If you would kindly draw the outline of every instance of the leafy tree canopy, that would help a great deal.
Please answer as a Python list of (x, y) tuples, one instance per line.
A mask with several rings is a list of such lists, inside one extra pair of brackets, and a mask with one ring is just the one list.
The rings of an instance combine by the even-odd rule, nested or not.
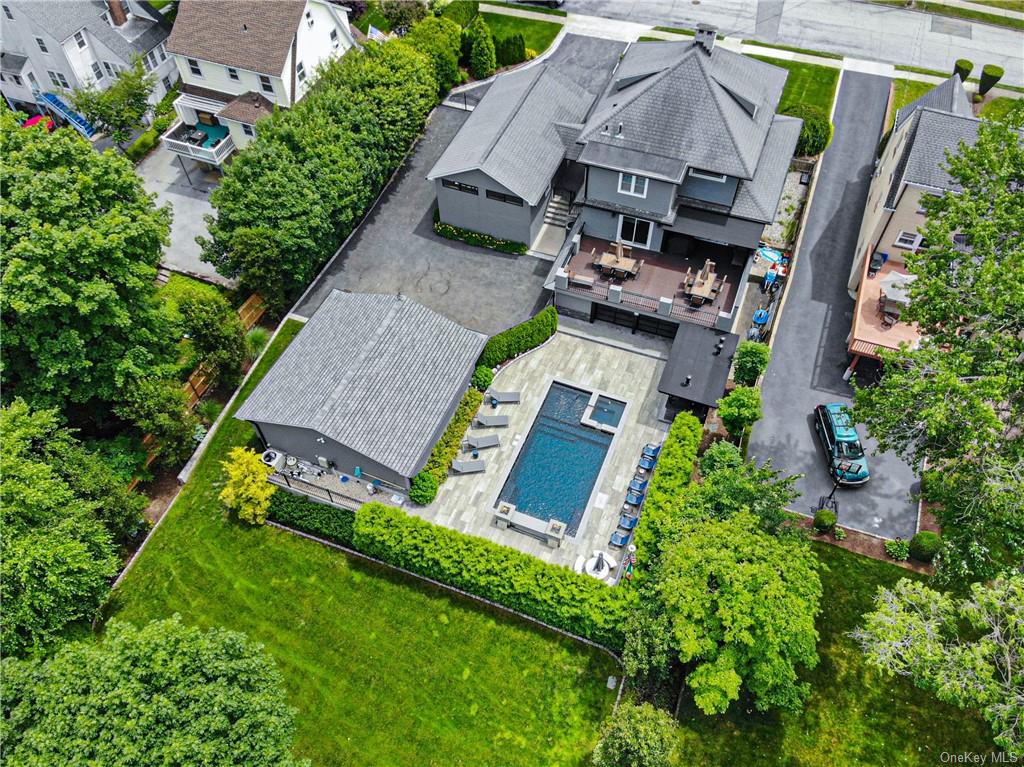
[(1024, 261), (1024, 192), (1024, 143), (1019, 132), (1024, 125), (1024, 104), (1017, 104), (1004, 123), (981, 122), (977, 143), (947, 156), (948, 171), (963, 191), (924, 197), (926, 248), (906, 255), (907, 269), (917, 277), (910, 285), (910, 304), (904, 317), (919, 324), (924, 336), (919, 347), (883, 354), (886, 374), (876, 386), (857, 388), (856, 417), (865, 422), (883, 450), (893, 449), (919, 469), (927, 465), (924, 486), (926, 497), (939, 503), (936, 513), (942, 527), (944, 544), (937, 560), (939, 579), (953, 584), (993, 577), (1001, 568), (1024, 558), (1024, 373)]
[(245, 329), (238, 314), (221, 294), (207, 291), (193, 291), (182, 298), (178, 305), (184, 330), (190, 338), (201, 363), (213, 369), (220, 380), (233, 384), (238, 381), (247, 351)]
[(3, 324), (4, 362), (2, 376), (6, 399), (19, 395), (38, 408), (55, 408), (77, 420), (100, 420), (122, 396), (126, 381), (170, 360), (171, 342), (166, 330), (166, 317), (154, 301), (156, 268), (169, 230), (170, 208), (156, 208), (128, 161), (110, 152), (99, 154), (73, 130), (43, 131), (21, 130), (12, 112), (0, 113), (0, 193), (5, 257), (0, 271), (0, 307)]
[(593, 767), (666, 767), (670, 764), (677, 739), (676, 724), (669, 714), (645, 703), (640, 705), (622, 704), (607, 722), (593, 754)]
[(248, 765), (252, 767), (289, 767), (298, 764), (291, 754), (295, 711), (286, 704), (280, 672), (263, 648), (240, 633), (215, 628), (206, 631), (183, 625), (178, 617), (152, 622), (141, 628), (115, 621), (107, 627), (103, 641), (66, 644), (50, 660), (4, 660), (1, 729), (6, 758), (13, 764), (106, 765), (110, 767), (159, 764), (220, 765)]
[(430, 58), (433, 64), (435, 76), (441, 93), (446, 92), (459, 81), (459, 59), (461, 44), (461, 27), (453, 20), (443, 17), (430, 17), (415, 25), (412, 29), (402, 40)]
[(133, 132), (142, 125), (142, 119), (150, 107), (148, 100), (156, 81), (155, 75), (146, 73), (141, 58), (136, 58), (130, 69), (119, 71), (114, 77), (113, 82), (105, 89), (99, 89), (93, 82), (83, 88), (75, 89), (71, 96), (72, 105), (98, 130), (110, 136), (120, 149), (130, 139)]
[(153, 377), (133, 379), (125, 395), (125, 401), (115, 409), (119, 416), (136, 424), (142, 431), (156, 437), (159, 460), (166, 465), (172, 465), (185, 459), (195, 448), (194, 435), (198, 420), (188, 406), (188, 395), (178, 381)]
[(738, 386), (727, 395), (718, 401), (718, 414), (730, 435), (737, 438), (741, 437), (746, 429), (751, 426), (762, 417), (760, 389), (746, 386)]

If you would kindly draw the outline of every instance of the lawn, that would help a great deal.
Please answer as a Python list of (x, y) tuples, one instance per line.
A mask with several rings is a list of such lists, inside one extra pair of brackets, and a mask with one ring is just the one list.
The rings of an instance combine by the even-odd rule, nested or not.
[(890, 111), (886, 128), (887, 132), (892, 129), (895, 121), (896, 111), (912, 102), (934, 87), (931, 83), (902, 79), (893, 79), (893, 102)]
[[(226, 520), (216, 497), (221, 479), (219, 462), (231, 447), (253, 441), (251, 426), (229, 418), (218, 430), (192, 478), (105, 610), (105, 615), (140, 623), (179, 612), (187, 623), (241, 630), (265, 644), (282, 669), (291, 703), (299, 709), (296, 754), (320, 765), (581, 765), (592, 748), (600, 721), (610, 712), (615, 693), (606, 689), (607, 676), (619, 674), (616, 664), (604, 654), (450, 594), (270, 527), (250, 528)], [(302, 326), (289, 320), (238, 397), (241, 402)]]
[(368, 4), (365, 12), (360, 16), (352, 21), (351, 23), (364, 34), (368, 34), (368, 30), (370, 25), (383, 32), (387, 33), (391, 31), (391, 27), (390, 23), (381, 13), (378, 4), (372, 0)]
[(788, 70), (789, 74), (778, 109), (779, 112), (784, 112), (787, 108), (800, 104), (809, 104), (822, 109), (826, 115), (830, 114), (839, 78), (839, 70), (828, 66), (789, 61), (760, 56), (753, 56), (760, 60)]
[(543, 21), (518, 17), (499, 13), (481, 13), (496, 40), (505, 38), (514, 34), (518, 33), (523, 35), (526, 47), (540, 54), (549, 47), (562, 28), (560, 23)]
[[(917, 0), (912, 9), (937, 15), (951, 17), (1015, 29), (1024, 29), (1024, 21), (1018, 18), (1006, 17), (976, 9), (949, 5), (939, 2), (933, 2), (926, 0)], [(876, 4), (901, 7), (905, 7), (905, 0), (870, 0)]]
[(989, 728), (980, 717), (937, 702), (931, 694), (917, 689), (906, 680), (888, 677), (868, 667), (857, 645), (845, 635), (857, 625), (863, 613), (869, 610), (878, 586), (891, 585), (902, 577), (921, 577), (888, 563), (872, 560), (826, 544), (815, 543), (816, 551), (829, 569), (823, 573), (823, 614), (818, 618), (820, 664), (814, 671), (802, 675), (811, 685), (812, 692), (801, 714), (745, 712), (749, 706), (735, 704), (729, 714), (720, 718), (705, 717), (685, 702), (680, 713), (680, 764), (701, 764), (707, 767), (739, 765), (772, 764), (808, 767), (832, 765), (873, 767), (895, 765), (930, 767), (940, 764), (941, 752), (989, 754), (994, 748)]
[(997, 97), (984, 104), (981, 111), (981, 117), (993, 120), (1004, 120), (1010, 110), (1019, 100), (1009, 97)]
[(567, 11), (557, 8), (549, 8), (543, 5), (531, 4), (527, 5), (520, 3), (510, 2), (506, 2), (499, 0), (483, 0), (485, 5), (504, 7), (510, 8), (548, 15), (564, 17), (568, 15)]

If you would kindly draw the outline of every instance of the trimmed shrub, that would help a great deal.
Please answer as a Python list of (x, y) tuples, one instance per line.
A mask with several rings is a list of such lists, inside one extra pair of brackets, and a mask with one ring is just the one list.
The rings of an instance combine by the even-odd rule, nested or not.
[(898, 539), (885, 541), (884, 548), (889, 557), (897, 561), (906, 561), (909, 557), (909, 544), (907, 541), (897, 538)]
[(953, 74), (958, 76), (962, 82), (965, 82), (973, 70), (974, 65), (972, 61), (962, 58), (956, 60), (954, 64)]
[(493, 368), (541, 344), (551, 337), (557, 330), (557, 312), (553, 306), (548, 306), (529, 320), (500, 333), (492, 337), (485, 346), (478, 363), (489, 368)]
[(452, 0), (440, 10), (440, 16), (456, 23), (463, 28), (468, 27), (479, 12), (479, 2), (476, 0)]
[(530, 615), (541, 621), (615, 649), (621, 649), (623, 642), (622, 630), (631, 600), (629, 591), (613, 588), (567, 568), (548, 564), (531, 555), (447, 528), (431, 524), (400, 509), (369, 502), (356, 513), (353, 536), (354, 547), (365, 554)]
[(419, 505), (427, 505), (435, 499), (440, 486), (434, 475), (425, 469), (412, 478), (409, 493), (409, 497), (412, 502)]
[(524, 243), (496, 238), (486, 234), (448, 224), (440, 221), (435, 210), (434, 232), (448, 239), (460, 241), (474, 246), (483, 247), (502, 252), (519, 255), (525, 254), (529, 247)]
[(760, 390), (752, 387), (739, 386), (722, 399), (718, 400), (718, 414), (729, 433), (734, 437), (741, 437), (747, 428), (760, 419), (762, 415)]
[(459, 62), (461, 39), (461, 30), (457, 23), (445, 18), (429, 17), (413, 27), (402, 40), (430, 58), (434, 68), (434, 73), (441, 93), (447, 92), (459, 79)]
[(685, 516), (686, 500), (689, 489), (693, 486), (692, 477), (703, 430), (701, 422), (692, 414), (684, 412), (677, 415), (662, 446), (654, 472), (647, 491), (643, 513), (637, 526), (633, 542), (637, 547), (637, 558), (641, 566), (649, 566), (660, 553), (666, 530), (676, 521)]
[(752, 386), (756, 384), (757, 380), (767, 367), (771, 356), (771, 349), (765, 344), (754, 341), (744, 340), (739, 345), (736, 351), (734, 362), (734, 379), (736, 383), (745, 386)]
[(911, 538), (909, 545), (909, 556), (918, 561), (928, 563), (932, 562), (941, 547), (941, 538), (937, 533), (930, 531), (920, 531)]
[(475, 389), (470, 389), (465, 394), (443, 435), (435, 446), (423, 469), (419, 474), (431, 474), (436, 484), (430, 499), (424, 502), (413, 500), (421, 505), (432, 501), (438, 487), (446, 481), (452, 461), (457, 456), (463, 436), (483, 401), (483, 394)]
[(827, 147), (832, 139), (833, 127), (826, 112), (817, 106), (806, 104), (797, 104), (787, 108), (783, 113), (802, 119), (803, 123), (795, 152), (796, 156), (815, 156), (821, 154)]
[(137, 163), (146, 156), (159, 142), (159, 135), (164, 131), (158, 131), (152, 128), (144, 132), (124, 151), (125, 155), (132, 163)]
[(474, 371), (472, 378), (472, 386), (481, 392), (486, 391), (493, 381), (493, 370), (485, 365), (478, 365)]
[(494, 74), (497, 65), (494, 41), (490, 30), (482, 16), (476, 16), (469, 29), (469, 35), (471, 39), (469, 57), (469, 69), (475, 79), (484, 79)]
[(329, 539), (340, 544), (348, 546), (352, 546), (352, 530), (355, 518), (355, 512), (312, 501), (303, 496), (281, 491), (272, 496), (268, 513), (268, 518), (279, 523), (298, 530)]
[(417, 0), (379, 0), (378, 7), (381, 14), (391, 25), (392, 30), (409, 29), (418, 22), (424, 19), (427, 14), (426, 4)]
[(813, 523), (814, 529), (820, 534), (826, 534), (834, 529), (837, 521), (836, 513), (828, 509), (820, 509), (814, 513)]
[(526, 61), (526, 48), (524, 38), (522, 34), (517, 33), (495, 41), (496, 59), (498, 66), (511, 66)]
[(743, 457), (739, 449), (733, 444), (724, 440), (719, 440), (708, 447), (700, 459), (700, 467), (702, 476), (707, 477), (718, 471), (731, 468), (737, 468), (743, 464)]
[(847, 535), (846, 531), (842, 528), (837, 526), (833, 528), (833, 536), (836, 541), (842, 541), (846, 539)]
[(1004, 69), (996, 65), (990, 64), (983, 65), (980, 81), (978, 94), (983, 96), (995, 86), (1004, 75)]

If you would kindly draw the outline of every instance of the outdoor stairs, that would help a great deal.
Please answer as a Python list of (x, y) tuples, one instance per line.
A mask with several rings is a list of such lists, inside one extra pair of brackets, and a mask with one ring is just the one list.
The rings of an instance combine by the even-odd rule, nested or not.
[(37, 99), (42, 105), (51, 109), (65, 119), (79, 132), (89, 140), (97, 133), (94, 127), (60, 98), (55, 94), (47, 92), (37, 94)]
[(569, 224), (571, 203), (571, 198), (567, 193), (560, 191), (554, 191), (545, 210), (544, 219), (544, 223), (560, 227), (565, 227)]
[(156, 282), (157, 286), (162, 286), (167, 284), (171, 276), (171, 271), (162, 266), (158, 268)]

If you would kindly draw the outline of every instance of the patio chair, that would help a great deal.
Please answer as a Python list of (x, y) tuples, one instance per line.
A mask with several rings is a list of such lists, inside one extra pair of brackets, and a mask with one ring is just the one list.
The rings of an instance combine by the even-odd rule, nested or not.
[(899, 320), (900, 315), (889, 312), (884, 312), (881, 322), (882, 328), (892, 328)]
[(642, 454), (645, 457), (652, 458), (656, 459), (660, 453), (661, 445), (648, 444), (643, 447)]
[(481, 459), (473, 460), (463, 460), (457, 459), (452, 461), (452, 470), (459, 474), (479, 473), (485, 471), (485, 461)]
[(624, 515), (621, 515), (617, 526), (623, 530), (630, 531), (634, 529), (638, 523), (639, 517), (635, 516)]
[(500, 440), (498, 435), (487, 435), (469, 434), (463, 444), (463, 451), (467, 452), (471, 450), (477, 450), (496, 447), (500, 446)]
[(632, 491), (628, 491), (626, 497), (626, 503), (636, 506), (639, 506), (643, 501), (643, 495)]
[(477, 414), (474, 419), (474, 425), (485, 428), (505, 427), (509, 427), (509, 417), (506, 415), (493, 415)]
[(521, 392), (505, 392), (490, 390), (488, 390), (487, 395), (493, 404), (519, 404), (521, 400)]
[(645, 495), (648, 484), (648, 480), (634, 478), (629, 484), (629, 489)]
[(625, 531), (615, 530), (612, 534), (609, 541), (609, 545), (617, 548), (621, 548), (628, 544), (631, 538), (632, 532), (630, 531)]
[(638, 471), (651, 472), (655, 468), (656, 462), (656, 458), (644, 456), (638, 461)]

